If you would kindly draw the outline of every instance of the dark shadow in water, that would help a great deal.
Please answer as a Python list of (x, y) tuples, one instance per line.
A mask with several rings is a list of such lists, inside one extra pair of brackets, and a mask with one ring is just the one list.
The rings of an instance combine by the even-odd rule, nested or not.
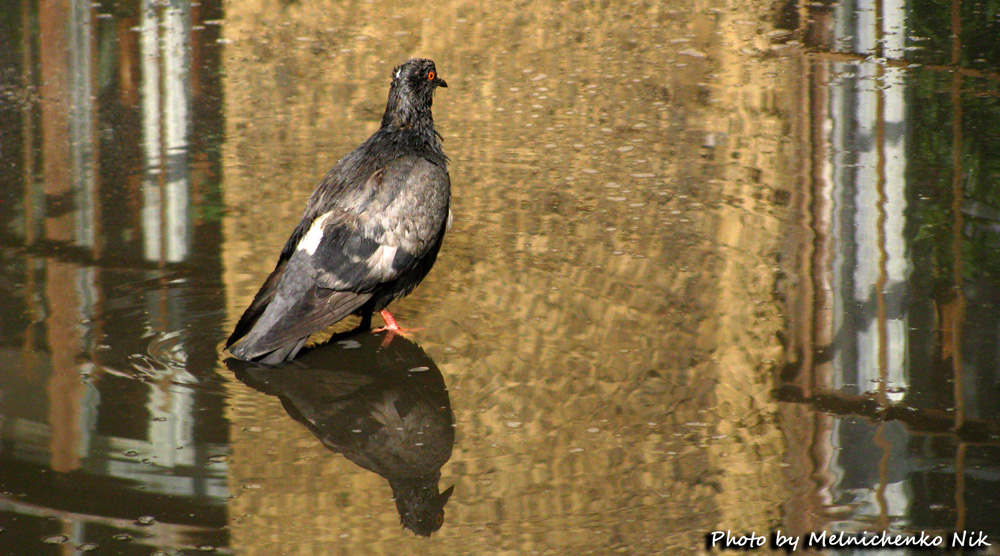
[(952, 432), (964, 442), (979, 443), (995, 442), (1000, 440), (1000, 425), (990, 421), (967, 419), (958, 424), (953, 412), (920, 408), (903, 403), (882, 405), (875, 394), (850, 395), (835, 391), (815, 391), (808, 395), (801, 387), (791, 384), (783, 384), (775, 390), (778, 401), (791, 403), (806, 404), (821, 412), (839, 416), (853, 416), (864, 417), (876, 422), (900, 421), (916, 432), (937, 433)]
[(454, 487), (439, 492), (440, 469), (451, 457), (455, 434), (449, 396), (441, 373), (432, 359), (415, 343), (401, 336), (387, 333), (364, 333), (354, 335), (307, 352), (292, 362), (276, 367), (249, 363), (230, 358), (225, 362), (241, 381), (262, 392), (279, 397), (291, 417), (305, 425), (328, 449), (341, 454), (354, 463), (387, 479), (391, 487), (402, 525), (419, 535), (428, 536), (442, 526), (445, 506)]

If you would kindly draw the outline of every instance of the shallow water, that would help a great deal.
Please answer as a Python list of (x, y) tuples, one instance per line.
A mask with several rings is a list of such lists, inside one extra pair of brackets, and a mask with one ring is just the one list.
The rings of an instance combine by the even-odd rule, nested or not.
[[(998, 6), (976, 2), (924, 5), (853, 2), (762, 7), (755, 3), (525, 3), (507, 11), (465, 3), (71, 2), (67, 6), (24, 0), (0, 16), (0, 339), (0, 554), (433, 554), (701, 553), (710, 531), (802, 536), (821, 531), (980, 532), (1000, 541), (1000, 307), (1000, 63)], [(392, 66), (412, 56), (433, 58), (450, 88), (438, 91), (433, 110), (451, 165), (455, 219), (433, 272), (392, 311), (412, 332), (405, 338), (374, 334), (337, 338), (278, 370), (226, 361), (220, 345), (270, 269), (312, 189), (330, 166), (378, 127)]]

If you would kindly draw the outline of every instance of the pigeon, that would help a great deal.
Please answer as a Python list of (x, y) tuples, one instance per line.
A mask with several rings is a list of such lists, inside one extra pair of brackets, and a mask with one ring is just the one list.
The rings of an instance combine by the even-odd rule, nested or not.
[(389, 329), (397, 327), (386, 306), (409, 293), (425, 278), (434, 263), (451, 220), (449, 162), (442, 149), (440, 135), (435, 129), (431, 108), (435, 89), (447, 86), (430, 59), (411, 59), (394, 68), (385, 111), (379, 129), (356, 149), (336, 162), (309, 198), (302, 218), (285, 244), (274, 269), (240, 319), (225, 346), (235, 358), (274, 365), (294, 358), (312, 335), (355, 313), (363, 318), (357, 329), (370, 330), (372, 313), (380, 311)]

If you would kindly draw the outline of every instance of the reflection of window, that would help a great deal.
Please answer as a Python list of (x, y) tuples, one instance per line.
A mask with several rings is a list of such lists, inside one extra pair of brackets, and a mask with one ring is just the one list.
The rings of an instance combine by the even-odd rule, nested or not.
[[(830, 386), (856, 392), (880, 392), (890, 400), (901, 401), (908, 383), (906, 362), (909, 346), (906, 299), (910, 272), (909, 245), (912, 239), (906, 236), (907, 195), (906, 82), (900, 70), (880, 63), (863, 60), (852, 62), (829, 62), (830, 78), (825, 86), (827, 102), (823, 139), (826, 143), (824, 202), (830, 227), (821, 231), (830, 242), (828, 264), (832, 317), (829, 323), (834, 371)], [(877, 35), (874, 5), (862, 2), (842, 4), (834, 9), (833, 44), (840, 49), (866, 55), (875, 51)], [(897, 30), (882, 42), (886, 55), (902, 55), (906, 15), (903, 5), (885, 5), (881, 20), (882, 28)]]

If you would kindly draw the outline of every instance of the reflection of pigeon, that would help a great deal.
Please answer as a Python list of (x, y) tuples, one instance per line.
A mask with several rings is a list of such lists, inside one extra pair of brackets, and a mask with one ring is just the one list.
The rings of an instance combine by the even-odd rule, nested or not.
[(450, 181), (440, 141), (434, 127), (431, 110), (434, 89), (446, 86), (430, 60), (413, 58), (395, 69), (380, 129), (354, 151), (339, 160), (311, 196), (302, 219), (283, 248), (278, 263), (240, 319), (226, 345), (236, 358), (274, 364), (294, 358), (311, 334), (318, 332), (354, 313), (362, 316), (362, 327), (369, 328), (372, 312), (383, 310), (392, 301), (409, 293), (427, 275), (438, 253), (449, 218)]
[(433, 361), (417, 345), (398, 335), (392, 336), (387, 346), (381, 347), (382, 334), (356, 336), (349, 342), (337, 343), (307, 352), (294, 366), (278, 369), (226, 360), (239, 378), (254, 388), (279, 397), (290, 415), (307, 426), (329, 449), (342, 454), (353, 462), (386, 478), (391, 486), (402, 525), (419, 535), (428, 536), (442, 526), (445, 506), (454, 488), (438, 493), (439, 471), (451, 456), (454, 439), (454, 421), (443, 377)]

